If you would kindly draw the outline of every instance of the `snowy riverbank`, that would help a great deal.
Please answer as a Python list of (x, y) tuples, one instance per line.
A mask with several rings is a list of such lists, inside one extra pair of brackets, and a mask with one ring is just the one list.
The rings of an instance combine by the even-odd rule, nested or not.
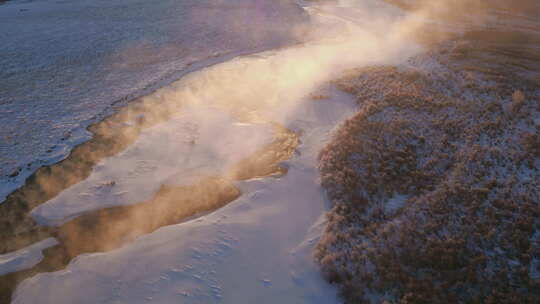
[[(332, 303), (338, 301), (335, 290), (324, 282), (312, 260), (312, 249), (321, 233), (323, 213), (326, 209), (324, 195), (319, 185), (316, 156), (334, 127), (355, 111), (351, 97), (327, 84), (349, 67), (376, 64), (401, 64), (421, 49), (405, 36), (400, 27), (405, 21), (409, 28), (415, 26), (399, 10), (374, 0), (361, 2), (349, 1), (305, 7), (315, 25), (309, 33), (312, 40), (301, 45), (240, 57), (196, 71), (144, 98), (144, 104), (158, 113), (181, 113), (186, 106), (195, 105), (212, 107), (247, 121), (269, 124), (276, 123), (301, 134), (297, 155), (283, 164), (288, 167), (287, 175), (280, 177), (269, 177), (238, 182), (242, 195), (230, 204), (210, 214), (180, 224), (164, 227), (115, 250), (79, 256), (62, 271), (39, 274), (23, 282), (15, 293), (14, 303), (66, 303), (79, 302), (96, 303), (141, 302), (154, 301), (164, 303), (181, 300), (188, 303), (215, 302), (235, 303), (244, 302)], [(74, 216), (88, 207), (84, 199), (77, 200), (77, 195), (87, 192), (76, 188), (89, 182), (83, 181), (61, 193), (70, 197), (69, 204), (78, 211), (60, 216), (60, 220)], [(234, 128), (227, 128), (215, 135), (226, 138), (227, 132), (237, 133)], [(36, 209), (50, 208), (54, 203), (52, 199)], [(154, 189), (168, 179), (157, 179)], [(115, 168), (111, 161), (107, 168)], [(128, 187), (125, 191), (137, 191)]]

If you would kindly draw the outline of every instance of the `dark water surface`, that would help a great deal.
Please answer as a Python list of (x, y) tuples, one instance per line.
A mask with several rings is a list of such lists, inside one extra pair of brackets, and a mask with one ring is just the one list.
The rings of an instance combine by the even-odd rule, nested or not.
[(0, 10), (0, 201), (16, 186), (22, 184), (21, 180), (41, 165), (57, 161), (66, 156), (72, 146), (90, 136), (81, 129), (110, 113), (112, 109), (139, 95), (145, 94), (176, 79), (195, 62), (203, 62), (239, 52), (249, 52), (277, 46), (292, 41), (291, 28), (306, 20), (303, 11), (291, 1), (238, 0), (226, 1), (165, 0), (161, 1), (129, 0), (21, 1), (4, 2)]

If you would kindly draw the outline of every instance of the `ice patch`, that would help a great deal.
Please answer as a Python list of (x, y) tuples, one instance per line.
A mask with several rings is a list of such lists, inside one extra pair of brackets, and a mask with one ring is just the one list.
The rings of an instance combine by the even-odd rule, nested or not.
[(0, 255), (0, 275), (4, 275), (10, 273), (19, 271), (33, 267), (41, 261), (43, 257), (42, 250), (59, 244), (55, 238), (48, 238), (25, 248), (6, 254)]

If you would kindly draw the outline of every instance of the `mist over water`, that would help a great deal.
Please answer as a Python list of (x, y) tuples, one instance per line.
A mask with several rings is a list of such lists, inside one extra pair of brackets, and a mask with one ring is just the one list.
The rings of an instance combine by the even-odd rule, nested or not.
[[(412, 20), (404, 21), (407, 25), (396, 26), (402, 12), (380, 1), (320, 1), (306, 10), (293, 1), (278, 0), (274, 1), (178, 1), (168, 0), (159, 2), (118, 0), (105, 2), (87, 1), (63, 2), (43, 0), (30, 2), (11, 1), (0, 8), (0, 106), (0, 201), (38, 167), (58, 161), (67, 155), (72, 146), (88, 139), (90, 134), (81, 129), (107, 115), (134, 97), (145, 94), (178, 78), (183, 72), (223, 60), (228, 56), (305, 41), (327, 45), (312, 46), (305, 52), (289, 52), (285, 60), (294, 61), (301, 59), (288, 68), (292, 73), (289, 77), (302, 78), (304, 83), (320, 78), (320, 74), (330, 75), (338, 66), (379, 60), (383, 57), (398, 57), (404, 42), (402, 34), (416, 27)], [(269, 67), (261, 67), (263, 72), (280, 78), (277, 83), (286, 83), (289, 79), (276, 75), (290, 71), (269, 71)], [(240, 81), (228, 75), (221, 81), (236, 82)]]
[[(21, 179), (43, 164), (64, 158), (72, 146), (88, 138), (88, 134), (78, 130), (111, 113), (113, 108), (121, 106), (134, 97), (145, 94), (178, 78), (185, 71), (205, 63), (218, 62), (227, 56), (275, 47), (293, 42), (288, 28), (306, 21), (304, 12), (291, 1), (247, 1), (243, 0), (223, 1), (179, 1), (167, 0), (158, 2), (138, 0), (93, 1), (88, 0), (70, 1), (9, 1), (0, 7), (0, 128), (0, 184), (11, 183), (20, 184)], [(0, 187), (0, 201), (15, 185), (4, 188)]]

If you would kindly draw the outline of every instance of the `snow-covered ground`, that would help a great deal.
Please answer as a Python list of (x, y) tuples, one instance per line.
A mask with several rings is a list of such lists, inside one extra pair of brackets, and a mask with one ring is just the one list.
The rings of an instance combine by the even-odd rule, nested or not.
[[(79, 256), (63, 271), (40, 274), (23, 282), (15, 292), (13, 303), (145, 303), (152, 301), (159, 303), (181, 302), (186, 303), (333, 303), (338, 301), (335, 290), (324, 282), (312, 260), (312, 250), (322, 230), (325, 199), (318, 181), (316, 156), (336, 124), (355, 112), (353, 98), (325, 84), (345, 69), (361, 65), (381, 63), (398, 64), (419, 51), (418, 47), (402, 37), (400, 24), (407, 21), (398, 10), (374, 0), (357, 0), (305, 7), (312, 18), (313, 26), (306, 33), (312, 40), (301, 45), (241, 57), (196, 71), (145, 98), (147, 102), (174, 110), (194, 106), (211, 107), (233, 117), (249, 116), (251, 121), (275, 122), (299, 132), (301, 143), (296, 156), (283, 164), (289, 168), (286, 176), (255, 179), (237, 183), (243, 195), (225, 207), (205, 216), (179, 224), (165, 227), (110, 252)], [(166, 151), (153, 152), (151, 141), (146, 144), (144, 135), (130, 149), (101, 163), (88, 179), (66, 190), (56, 198), (40, 206), (34, 213), (61, 221), (87, 209), (88, 201), (79, 194), (99, 195), (103, 192), (90, 189), (97, 184), (110, 185), (111, 176), (129, 174), (137, 162)], [(167, 182), (167, 176), (182, 168), (164, 165), (164, 171), (152, 182), (154, 189)], [(238, 133), (229, 123), (226, 129), (216, 135), (215, 139)], [(124, 183), (122, 191), (137, 193), (139, 183)], [(179, 159), (185, 159), (188, 147), (179, 145)], [(180, 120), (165, 123), (180, 126)], [(213, 124), (211, 120), (205, 119), (201, 123)], [(109, 205), (128, 203), (120, 200)], [(252, 135), (259, 137), (260, 131)]]
[(306, 131), (298, 156), (285, 163), (289, 168), (287, 175), (281, 178), (267, 178), (250, 180), (238, 183), (243, 193), (240, 199), (213, 213), (195, 220), (164, 228), (138, 239), (134, 243), (109, 253), (85, 255), (78, 258), (64, 271), (39, 275), (24, 282), (18, 290), (14, 298), (14, 303), (82, 303), (173, 303), (338, 303), (335, 290), (321, 278), (311, 258), (311, 249), (316, 243), (323, 223), (322, 218), (325, 208), (324, 194), (317, 182), (316, 156), (335, 124), (354, 111), (354, 103), (351, 97), (333, 91), (326, 94), (332, 98), (314, 101), (308, 100), (302, 107), (302, 119), (295, 122), (298, 128)]

